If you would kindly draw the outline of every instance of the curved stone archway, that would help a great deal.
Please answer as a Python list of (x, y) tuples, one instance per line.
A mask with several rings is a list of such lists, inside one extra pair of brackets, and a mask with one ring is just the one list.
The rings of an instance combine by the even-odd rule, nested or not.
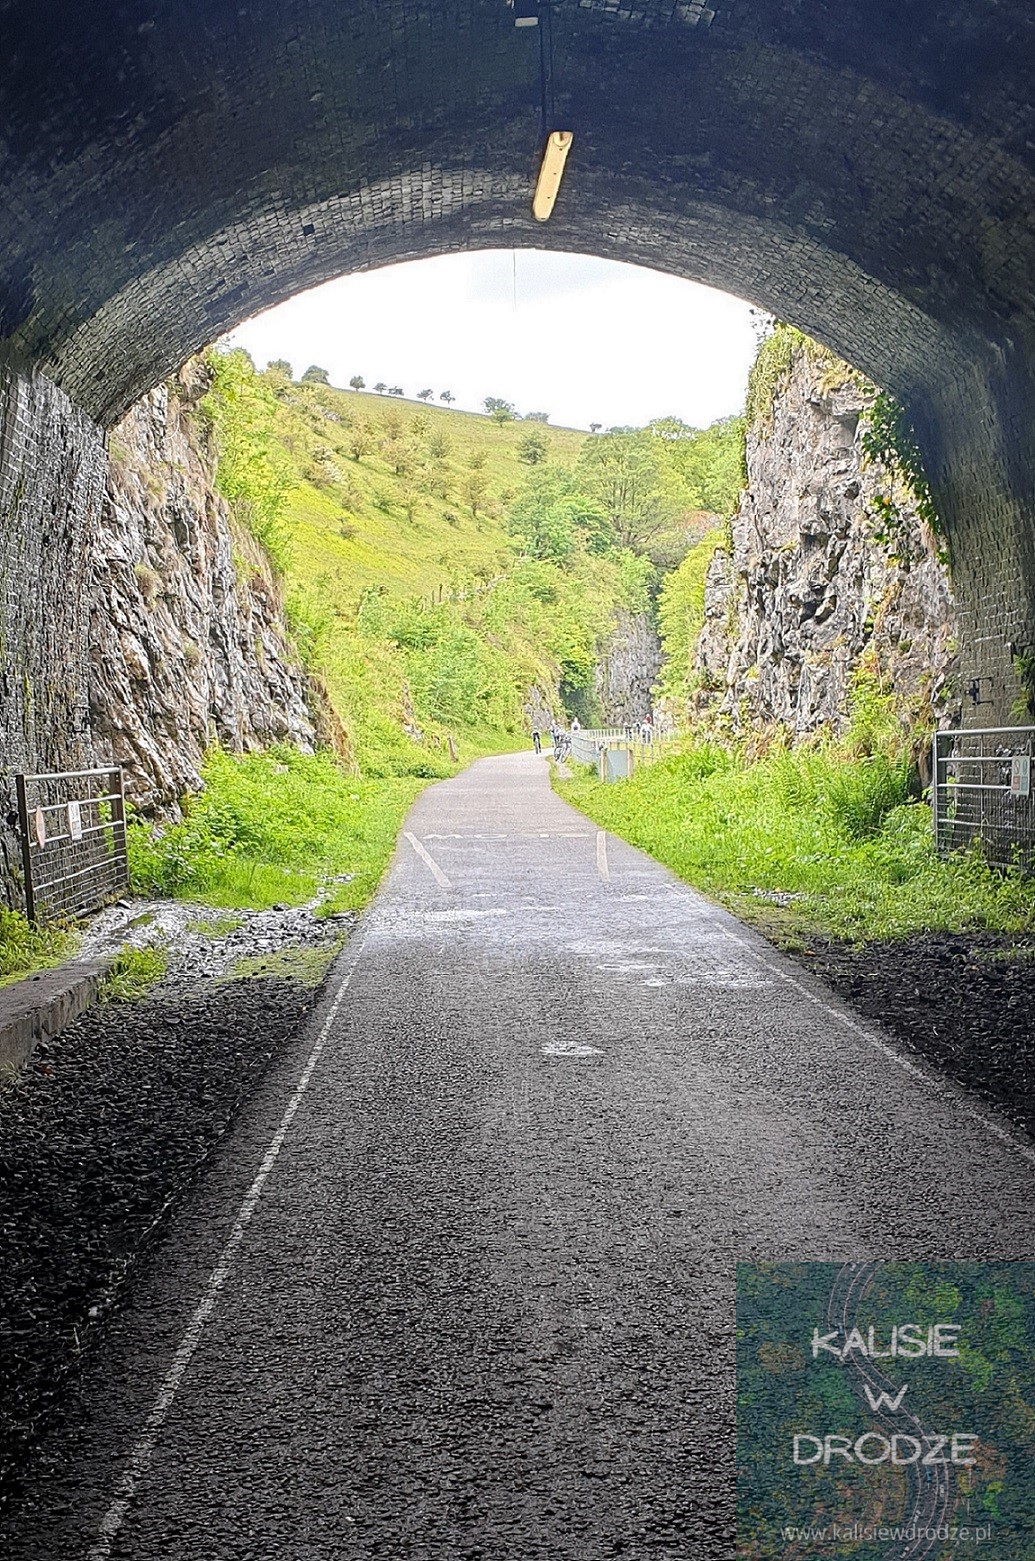
[(969, 634), (1001, 706), (1013, 695), (1012, 654), (1035, 643), (1031, 414), (1035, 407), (1035, 14), (1024, 0), (842, 0), (557, 0), (551, 9), (556, 119), (576, 135), (560, 203), (546, 228), (532, 222), (528, 203), (539, 149), (539, 43), (545, 29), (516, 29), (505, 0), (142, 0), (103, 8), (13, 3), (4, 8), (8, 63), (0, 90), (0, 174), (6, 214), (0, 234), (0, 336), (12, 363), (38, 367), (103, 424), (197, 348), (256, 311), (339, 273), (466, 247), (538, 244), (638, 262), (724, 287), (793, 320), (905, 398), (914, 413), (946, 522)]

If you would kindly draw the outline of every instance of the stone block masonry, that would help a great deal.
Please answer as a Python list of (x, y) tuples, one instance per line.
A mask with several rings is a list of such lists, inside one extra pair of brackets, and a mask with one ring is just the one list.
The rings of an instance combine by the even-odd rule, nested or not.
[(40, 374), (23, 375), (0, 365), (0, 810), (0, 887), (17, 901), (21, 870), (12, 775), (19, 770), (78, 768), (89, 762), (89, 651), (91, 548), (104, 495), (107, 463), (102, 432), (54, 385)]

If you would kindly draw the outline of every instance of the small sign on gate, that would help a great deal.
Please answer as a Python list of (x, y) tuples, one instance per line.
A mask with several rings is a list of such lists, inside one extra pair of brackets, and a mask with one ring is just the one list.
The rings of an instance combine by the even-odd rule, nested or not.
[(1010, 790), (1013, 795), (1026, 798), (1030, 795), (1031, 779), (1031, 758), (1027, 755), (1013, 755), (1011, 762), (1011, 773)]
[(74, 841), (81, 841), (83, 837), (83, 830), (81, 810), (81, 805), (79, 801), (70, 801), (67, 805), (67, 821), (70, 838)]

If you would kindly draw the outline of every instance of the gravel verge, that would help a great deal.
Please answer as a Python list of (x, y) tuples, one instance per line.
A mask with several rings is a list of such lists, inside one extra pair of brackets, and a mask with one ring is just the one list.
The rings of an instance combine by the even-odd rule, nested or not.
[(128, 1279), (279, 1050), (297, 1035), (317, 997), (327, 965), (355, 917), (316, 921), (308, 910), (232, 914), (241, 924), (213, 937), (185, 930), (187, 921), (228, 926), (226, 912), (140, 903), (106, 911), (86, 936), (90, 952), (160, 940), (170, 953), (169, 975), (142, 1001), (97, 1004), (52, 1042), (40, 1046), (20, 1074), (0, 1087), (0, 1509), (12, 1502), (33, 1444), (55, 1419)]
[(1035, 1135), (1035, 939), (990, 933), (959, 934), (942, 932), (914, 934), (900, 940), (857, 945), (814, 938), (800, 959), (861, 1014), (876, 1021), (901, 1044), (992, 1105), (1026, 1134)]

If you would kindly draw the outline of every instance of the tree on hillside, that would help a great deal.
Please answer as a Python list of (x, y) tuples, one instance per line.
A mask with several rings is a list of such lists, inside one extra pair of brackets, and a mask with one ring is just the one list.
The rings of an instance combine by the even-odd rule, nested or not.
[(476, 469), (468, 472), (464, 480), (462, 491), (473, 516), (477, 516), (488, 487), (487, 479), (481, 470)]
[(358, 461), (373, 448), (373, 432), (369, 423), (365, 419), (355, 418), (352, 423), (349, 432), (349, 440), (350, 452), (353, 460)]
[(548, 444), (544, 435), (537, 430), (530, 432), (520, 440), (517, 449), (518, 460), (530, 465), (536, 465), (546, 460), (548, 455)]
[(634, 430), (613, 430), (584, 443), (576, 465), (576, 475), (583, 490), (601, 504), (609, 519), (617, 546), (642, 551), (657, 534), (675, 522), (679, 509), (671, 474), (666, 471), (650, 434)]
[(569, 469), (545, 464), (534, 466), (507, 513), (507, 529), (519, 540), (526, 557), (561, 562), (570, 557), (580, 542), (590, 553), (601, 554), (614, 549), (614, 535), (608, 518), (599, 502), (580, 490), (575, 475)]
[(373, 386), (375, 393), (380, 395), (385, 393), (387, 389), (386, 382), (380, 381)]
[(656, 437), (669, 441), (685, 440), (696, 436), (699, 431), (674, 415), (653, 419), (648, 425), (649, 431)]
[(417, 399), (424, 401), (430, 401), (433, 397), (434, 393), (432, 389), (426, 388), (418, 392)]
[(354, 375), (349, 382), (349, 387), (358, 392), (365, 389), (365, 379), (360, 375)]
[(486, 414), (499, 424), (514, 420), (516, 416), (515, 408), (512, 404), (500, 398), (491, 396), (485, 398), (483, 403)]
[(703, 430), (695, 429), (674, 416), (655, 420), (648, 426), (666, 466), (678, 477), (684, 488), (687, 508), (727, 516), (734, 512), (744, 479), (745, 425), (744, 418), (735, 416), (719, 420)]
[(303, 383), (312, 383), (316, 384), (329, 385), (329, 376), (327, 370), (317, 365), (313, 364), (308, 367), (301, 377)]
[(449, 390), (445, 390), (440, 393), (439, 399), (448, 406), (455, 400), (454, 396)]
[(524, 416), (524, 421), (545, 424), (549, 424), (549, 413), (539, 411), (526, 413)]
[(281, 359), (275, 359), (268, 362), (267, 367), (267, 371), (292, 380), (292, 366), (287, 360)]
[(397, 397), (404, 397), (404, 391), (403, 387), (395, 386), (389, 388), (389, 395)]
[(589, 425), (590, 433), (594, 435), (598, 433), (603, 425), (598, 422), (594, 422)]

